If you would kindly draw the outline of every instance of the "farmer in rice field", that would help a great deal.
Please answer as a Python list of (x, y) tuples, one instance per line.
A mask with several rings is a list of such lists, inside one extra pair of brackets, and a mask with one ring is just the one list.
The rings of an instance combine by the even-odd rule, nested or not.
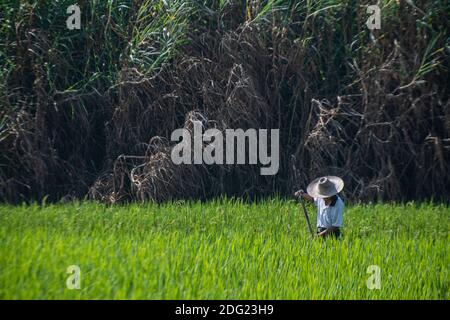
[(343, 218), (344, 204), (343, 200), (339, 197), (338, 193), (343, 189), (344, 183), (341, 178), (334, 176), (326, 176), (315, 179), (308, 185), (306, 194), (302, 189), (294, 193), (296, 197), (300, 197), (313, 202), (317, 208), (317, 233), (318, 237), (325, 237), (332, 236), (339, 238), (341, 233), (341, 229), (343, 224)]

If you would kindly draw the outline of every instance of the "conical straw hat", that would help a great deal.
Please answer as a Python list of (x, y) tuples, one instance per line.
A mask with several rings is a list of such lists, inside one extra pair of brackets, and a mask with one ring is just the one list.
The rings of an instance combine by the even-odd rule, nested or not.
[(323, 176), (325, 177), (320, 177), (314, 180), (308, 185), (307, 189), (307, 193), (311, 196), (315, 198), (326, 198), (335, 195), (341, 191), (344, 187), (344, 183), (342, 179), (336, 176)]

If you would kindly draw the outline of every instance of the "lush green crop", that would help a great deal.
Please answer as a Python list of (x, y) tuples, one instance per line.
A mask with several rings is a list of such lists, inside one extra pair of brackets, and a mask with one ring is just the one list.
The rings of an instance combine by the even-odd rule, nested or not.
[[(348, 207), (345, 212), (345, 229), (343, 240), (310, 240), (305, 222), (297, 203), (281, 200), (268, 200), (258, 204), (245, 204), (239, 201), (221, 200), (204, 203), (185, 203), (108, 206), (85, 202), (69, 204), (14, 206), (0, 205), (0, 298), (67, 299), (267, 299), (449, 299), (449, 226), (450, 210), (447, 206), (426, 204), (386, 205), (359, 205)], [(69, 265), (78, 265), (81, 270), (81, 290), (69, 290), (66, 286)], [(366, 272), (370, 265), (379, 265), (381, 272), (381, 289), (368, 290), (367, 281), (372, 274)], [(311, 218), (315, 219), (314, 209), (310, 207)]]

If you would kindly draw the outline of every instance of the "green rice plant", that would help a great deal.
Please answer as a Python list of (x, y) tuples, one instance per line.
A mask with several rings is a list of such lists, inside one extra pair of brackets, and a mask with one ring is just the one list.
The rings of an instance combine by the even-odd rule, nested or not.
[[(68, 204), (0, 206), (0, 299), (275, 299), (449, 299), (449, 249), (450, 209), (446, 205), (413, 203), (401, 204), (354, 205), (347, 207), (344, 216), (344, 237), (340, 240), (311, 240), (297, 203), (278, 199), (265, 200), (257, 204), (224, 198), (205, 202), (175, 202), (158, 205), (150, 203), (142, 205), (110, 206), (87, 202), (76, 202)], [(71, 265), (80, 266), (80, 290), (71, 290), (65, 285), (69, 275), (66, 269)], [(381, 271), (381, 288), (370, 290), (367, 285), (370, 275), (367, 271), (370, 265), (378, 265)], [(311, 220), (315, 218), (314, 209), (309, 205)]]

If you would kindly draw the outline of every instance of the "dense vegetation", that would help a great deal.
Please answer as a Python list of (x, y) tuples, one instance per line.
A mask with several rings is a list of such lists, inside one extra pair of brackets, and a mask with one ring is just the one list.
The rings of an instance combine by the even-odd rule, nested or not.
[[(29, 1), (4, 0), (0, 4), (0, 201), (16, 202), (47, 197), (52, 200), (86, 196), (106, 202), (153, 199), (159, 201), (177, 198), (207, 198), (223, 194), (253, 196), (290, 193), (296, 184), (304, 186), (311, 178), (324, 174), (341, 175), (346, 183), (345, 195), (348, 199), (399, 200), (432, 198), (448, 200), (450, 192), (450, 112), (448, 99), (449, 27), (450, 3), (444, 0), (426, 1), (378, 0), (381, 10), (381, 29), (370, 31), (366, 26), (366, 6), (378, 1), (315, 0), (195, 1), (167, 0), (107, 0), (77, 1), (81, 8), (81, 30), (67, 30), (67, 7), (76, 2), (71, 0)], [(261, 177), (256, 166), (176, 166), (169, 160), (170, 134), (174, 129), (189, 125), (195, 119), (202, 121), (205, 127), (230, 128), (281, 128), (281, 167), (277, 176)]]
[[(450, 299), (449, 250), (450, 208), (442, 205), (408, 203), (404, 205), (360, 205), (347, 208), (345, 215), (344, 235), (342, 240), (312, 240), (307, 231), (306, 224), (297, 204), (273, 199), (257, 204), (246, 204), (240, 201), (222, 200), (205, 203), (196, 202), (117, 206), (101, 205), (87, 202), (47, 205), (0, 206), (0, 299), (43, 299), (247, 299)], [(80, 269), (80, 290), (70, 290), (66, 287), (67, 267), (77, 265)], [(367, 283), (372, 274), (367, 272), (370, 265), (377, 265), (380, 269), (380, 289), (369, 289)]]

